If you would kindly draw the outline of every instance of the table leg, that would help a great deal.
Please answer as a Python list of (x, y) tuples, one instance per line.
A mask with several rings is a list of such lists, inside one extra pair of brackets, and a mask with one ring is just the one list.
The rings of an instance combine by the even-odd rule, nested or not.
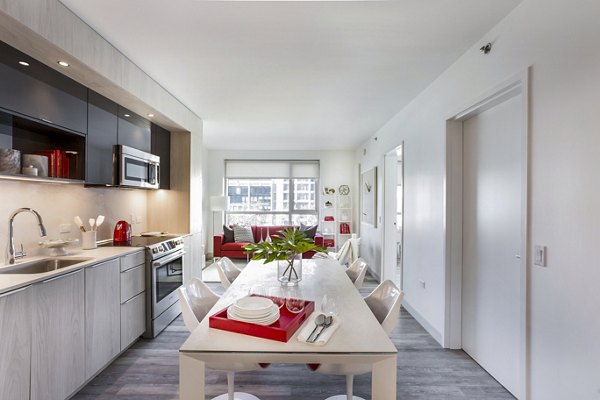
[(397, 360), (397, 356), (393, 355), (383, 360), (373, 364), (372, 377), (372, 400), (396, 400), (396, 388)]
[(179, 376), (180, 374), (179, 396), (180, 400), (205, 400), (205, 364), (204, 362), (184, 353), (180, 353), (179, 362)]

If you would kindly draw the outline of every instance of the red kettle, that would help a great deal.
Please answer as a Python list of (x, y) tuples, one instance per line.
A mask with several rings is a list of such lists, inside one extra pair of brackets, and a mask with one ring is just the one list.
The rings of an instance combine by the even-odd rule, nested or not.
[(115, 224), (113, 239), (113, 243), (118, 244), (131, 243), (131, 225), (127, 221), (121, 220)]

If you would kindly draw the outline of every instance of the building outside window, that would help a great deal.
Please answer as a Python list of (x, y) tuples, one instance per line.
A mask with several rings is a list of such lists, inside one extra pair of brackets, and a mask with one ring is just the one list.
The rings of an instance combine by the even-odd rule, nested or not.
[(261, 225), (314, 225), (318, 223), (317, 193), (319, 168), (318, 161), (274, 161), (226, 160), (226, 193), (229, 198), (229, 204), (226, 214), (226, 224)]

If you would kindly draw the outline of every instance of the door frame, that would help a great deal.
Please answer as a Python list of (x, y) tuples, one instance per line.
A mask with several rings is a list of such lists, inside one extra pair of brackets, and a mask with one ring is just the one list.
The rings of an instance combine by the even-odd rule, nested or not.
[(463, 144), (463, 121), (495, 106), (517, 95), (521, 95), (521, 110), (522, 114), (521, 133), (521, 219), (520, 273), (520, 377), (518, 398), (523, 399), (529, 398), (529, 359), (528, 355), (529, 341), (529, 330), (527, 322), (529, 318), (529, 244), (530, 240), (529, 223), (529, 114), (529, 79), (530, 69), (528, 68), (483, 94), (446, 119), (446, 186), (444, 195), (445, 229), (445, 309), (443, 347), (455, 349), (462, 349), (462, 240)]
[[(402, 196), (404, 197), (404, 160), (405, 145), (403, 140), (398, 146), (384, 154), (383, 167), (383, 209), (382, 232), (382, 280), (390, 279), (396, 284), (395, 280), (397, 264), (397, 247), (396, 234), (393, 239), (388, 236), (390, 225), (395, 226), (396, 215), (397, 193), (396, 189), (398, 180), (397, 167), (397, 161), (398, 159), (397, 150), (402, 148)], [(387, 161), (390, 156), (395, 156), (396, 160), (396, 172), (393, 174), (396, 178), (393, 189), (388, 184), (388, 179), (390, 175)], [(401, 214), (403, 228), (401, 234), (400, 242), (402, 246), (401, 258), (402, 272), (400, 279), (400, 289), (403, 289), (403, 282), (404, 230), (404, 199), (403, 197)], [(393, 260), (388, 259), (390, 246), (395, 248)], [(394, 194), (394, 201), (393, 208), (388, 199), (391, 190)]]

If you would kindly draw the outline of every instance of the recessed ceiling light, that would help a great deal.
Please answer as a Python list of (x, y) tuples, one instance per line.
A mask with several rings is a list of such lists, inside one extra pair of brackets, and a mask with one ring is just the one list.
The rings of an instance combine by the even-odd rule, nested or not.
[(151, 118), (155, 116), (154, 115), (153, 113), (150, 113), (146, 115)]
[(29, 66), (30, 64), (28, 62), (24, 61), (19, 61), (19, 64), (23, 66)]
[(64, 61), (58, 61), (58, 64), (64, 67), (69, 67), (70, 65), (70, 64)]
[(124, 114), (125, 117), (130, 117), (130, 114)]

